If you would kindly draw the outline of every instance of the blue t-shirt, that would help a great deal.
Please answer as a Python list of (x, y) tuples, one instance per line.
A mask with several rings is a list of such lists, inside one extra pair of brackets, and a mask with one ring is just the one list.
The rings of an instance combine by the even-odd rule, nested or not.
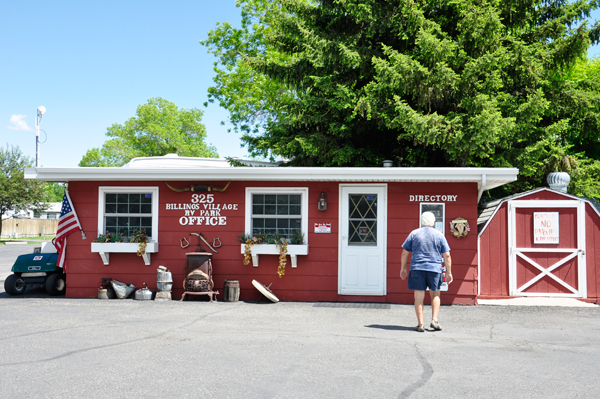
[(412, 253), (410, 270), (417, 270), (430, 271), (442, 273), (442, 259), (441, 254), (451, 251), (447, 241), (441, 232), (432, 227), (422, 227), (411, 232), (402, 246), (403, 249)]

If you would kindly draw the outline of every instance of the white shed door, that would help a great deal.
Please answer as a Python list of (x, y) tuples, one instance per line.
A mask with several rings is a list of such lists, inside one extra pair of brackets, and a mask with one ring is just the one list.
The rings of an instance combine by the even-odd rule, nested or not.
[(386, 295), (386, 268), (387, 202), (387, 185), (358, 185), (354, 186), (340, 185), (340, 210), (339, 281), (339, 294), (346, 295)]

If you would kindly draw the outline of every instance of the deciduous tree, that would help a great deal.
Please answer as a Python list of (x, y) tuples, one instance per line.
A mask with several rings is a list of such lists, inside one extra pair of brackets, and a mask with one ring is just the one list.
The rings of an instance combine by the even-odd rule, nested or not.
[(150, 99), (147, 104), (138, 106), (135, 117), (130, 118), (123, 124), (114, 124), (108, 129), (106, 134), (110, 139), (105, 142), (102, 148), (93, 148), (86, 153), (80, 162), (78, 166), (122, 166), (135, 157), (158, 156), (175, 153), (181, 156), (200, 157), (219, 157), (214, 146), (205, 144), (206, 132), (205, 126), (200, 122), (204, 112), (196, 108), (188, 109), (180, 109), (173, 103), (159, 97)]
[[(8, 211), (32, 210), (43, 211), (48, 207), (45, 201), (47, 197), (45, 182), (40, 181), (24, 179), (24, 169), (33, 166), (33, 160), (23, 155), (19, 147), (11, 146), (7, 144), (6, 148), (0, 148), (0, 219)], [(0, 235), (2, 231), (0, 222)]]
[(47, 182), (45, 184), (46, 202), (62, 202), (64, 194), (65, 188), (65, 183)]

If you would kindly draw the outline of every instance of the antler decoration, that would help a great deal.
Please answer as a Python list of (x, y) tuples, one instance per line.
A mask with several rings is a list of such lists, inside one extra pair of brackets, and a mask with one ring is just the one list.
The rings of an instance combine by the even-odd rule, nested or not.
[(168, 187), (174, 191), (179, 192), (185, 192), (189, 191), (194, 192), (209, 192), (214, 191), (223, 192), (227, 189), (231, 182), (228, 182), (226, 186), (224, 188), (220, 188), (215, 186), (210, 185), (208, 186), (203, 185), (201, 186), (193, 186), (185, 187), (180, 189), (172, 187), (172, 186), (167, 183), (166, 184)]

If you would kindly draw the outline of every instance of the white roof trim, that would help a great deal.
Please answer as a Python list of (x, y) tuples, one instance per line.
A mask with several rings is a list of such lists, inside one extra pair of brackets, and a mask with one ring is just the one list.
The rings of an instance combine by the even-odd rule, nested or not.
[(394, 168), (374, 167), (248, 167), (220, 168), (126, 168), (105, 167), (101, 168), (91, 167), (63, 168), (37, 167), (39, 168), (25, 168), (25, 178), (53, 182), (84, 181), (328, 181), (351, 182), (473, 182), (478, 183), (478, 187), (488, 190), (515, 181), (518, 174), (518, 168), (408, 168), (398, 167)]

